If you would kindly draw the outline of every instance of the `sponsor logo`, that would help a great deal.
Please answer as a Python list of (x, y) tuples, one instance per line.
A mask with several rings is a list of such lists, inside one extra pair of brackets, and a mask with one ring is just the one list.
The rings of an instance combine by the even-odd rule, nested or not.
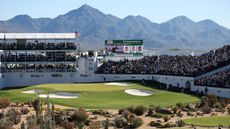
[(44, 76), (43, 74), (31, 74), (31, 78), (40, 78)]
[(81, 77), (90, 77), (90, 74), (86, 75), (88, 74), (80, 74)]
[(64, 76), (61, 74), (51, 74), (52, 77), (59, 78)]

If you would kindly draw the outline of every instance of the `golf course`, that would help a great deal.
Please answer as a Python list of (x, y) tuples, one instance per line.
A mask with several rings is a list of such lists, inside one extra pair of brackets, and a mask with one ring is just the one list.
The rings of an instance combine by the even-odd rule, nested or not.
[(200, 126), (220, 126), (218, 125), (227, 126), (225, 127), (230, 126), (230, 116), (212, 116), (210, 117), (205, 117), (197, 118), (185, 119), (185, 122), (188, 124)]
[[(146, 87), (140, 83), (130, 82), (121, 83), (117, 82), (118, 83), (93, 83), (71, 84), (47, 84), (37, 85), (26, 87), (14, 89), (10, 89), (0, 90), (0, 98), (8, 98), (15, 102), (27, 102), (33, 100), (37, 97), (38, 93), (27, 93), (27, 91), (40, 91), (39, 95), (45, 95), (53, 93), (63, 93), (67, 94), (67, 93), (72, 95), (76, 94), (79, 95), (75, 98), (55, 98), (50, 97), (50, 101), (56, 104), (72, 107), (80, 107), (90, 109), (116, 109), (125, 107), (129, 106), (142, 105), (147, 106), (152, 105), (167, 106), (174, 105), (179, 102), (184, 103), (195, 102), (199, 100), (199, 98), (194, 96), (182, 93), (172, 92), (169, 91), (156, 89), (154, 85)], [(126, 90), (136, 91), (134, 94), (129, 94)], [(145, 94), (139, 94), (143, 92)], [(45, 97), (41, 99), (45, 99)]]

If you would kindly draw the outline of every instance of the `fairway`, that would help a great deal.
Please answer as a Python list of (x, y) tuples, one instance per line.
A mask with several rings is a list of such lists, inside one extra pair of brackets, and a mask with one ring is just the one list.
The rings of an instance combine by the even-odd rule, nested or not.
[[(50, 99), (50, 101), (56, 104), (73, 107), (79, 107), (91, 109), (101, 108), (106, 109), (116, 109), (125, 107), (133, 105), (133, 106), (138, 105), (142, 105), (149, 106), (150, 104), (162, 106), (167, 106), (174, 105), (179, 102), (183, 103), (194, 102), (200, 100), (197, 97), (183, 93), (179, 93), (162, 90), (156, 89), (152, 87), (146, 87), (138, 83), (129, 82), (129, 86), (121, 86), (111, 85), (109, 86), (104, 83), (94, 83), (72, 84), (49, 84), (37, 85), (24, 88), (16, 89), (0, 90), (0, 98), (4, 98), (6, 97), (10, 99), (15, 102), (25, 102), (30, 101), (36, 98), (36, 94), (26, 94), (21, 92), (24, 91), (37, 89), (35, 90), (44, 90), (43, 94), (44, 93), (61, 92), (67, 92), (80, 94), (79, 98), (66, 99), (54, 98)], [(152, 92), (155, 94), (148, 96), (136, 96), (128, 94), (123, 91), (129, 89), (136, 89), (147, 90)]]
[(204, 126), (217, 126), (221, 125), (226, 126), (230, 126), (230, 116), (213, 116), (209, 117), (195, 118), (188, 119), (185, 119), (186, 124), (190, 124)]

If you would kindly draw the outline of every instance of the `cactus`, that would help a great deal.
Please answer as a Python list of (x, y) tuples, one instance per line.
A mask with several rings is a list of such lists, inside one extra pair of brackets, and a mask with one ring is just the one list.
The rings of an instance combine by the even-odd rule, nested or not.
[(26, 129), (25, 126), (24, 120), (21, 124), (21, 129)]
[[(40, 129), (55, 129), (55, 124), (54, 119), (53, 115), (54, 117), (54, 106), (53, 104), (50, 104), (49, 99), (49, 93), (46, 99), (47, 108), (46, 112), (42, 112), (42, 114), (40, 118)], [(52, 105), (52, 109), (50, 108), (51, 106)]]
[(7, 119), (13, 123), (14, 124), (18, 124), (21, 120), (21, 116), (19, 112), (14, 109), (9, 109), (6, 114), (6, 119)]

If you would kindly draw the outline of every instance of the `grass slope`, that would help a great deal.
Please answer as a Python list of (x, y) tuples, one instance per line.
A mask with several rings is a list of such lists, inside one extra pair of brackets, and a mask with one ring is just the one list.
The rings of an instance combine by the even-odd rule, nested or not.
[[(87, 83), (83, 84), (47, 84), (32, 86), (24, 88), (16, 89), (0, 90), (0, 98), (7, 97), (14, 101), (25, 102), (29, 101), (37, 97), (33, 94), (27, 94), (21, 93), (21, 91), (30, 90), (34, 89), (45, 90), (45, 93), (50, 92), (60, 92), (58, 91), (71, 92), (80, 93), (80, 98), (70, 99), (49, 99), (53, 102), (57, 104), (74, 107), (80, 107), (92, 109), (97, 108), (112, 109), (125, 107), (133, 105), (143, 105), (147, 106), (151, 104), (156, 105), (165, 106), (174, 105), (179, 102), (184, 103), (193, 102), (198, 100), (199, 98), (189, 95), (181, 93), (172, 92), (161, 90), (155, 89), (151, 87), (146, 87), (138, 83), (130, 83), (131, 86), (126, 87), (118, 86), (107, 86), (103, 83)], [(129, 89), (134, 89), (132, 88), (138, 89), (142, 89), (154, 91), (154, 95), (148, 96), (142, 97), (144, 96), (136, 96), (130, 95), (125, 93), (124, 90)]]
[(189, 124), (204, 126), (217, 126), (221, 125), (226, 126), (230, 126), (230, 116), (213, 116), (211, 117), (205, 117), (197, 118), (185, 119), (185, 121), (188, 125)]

